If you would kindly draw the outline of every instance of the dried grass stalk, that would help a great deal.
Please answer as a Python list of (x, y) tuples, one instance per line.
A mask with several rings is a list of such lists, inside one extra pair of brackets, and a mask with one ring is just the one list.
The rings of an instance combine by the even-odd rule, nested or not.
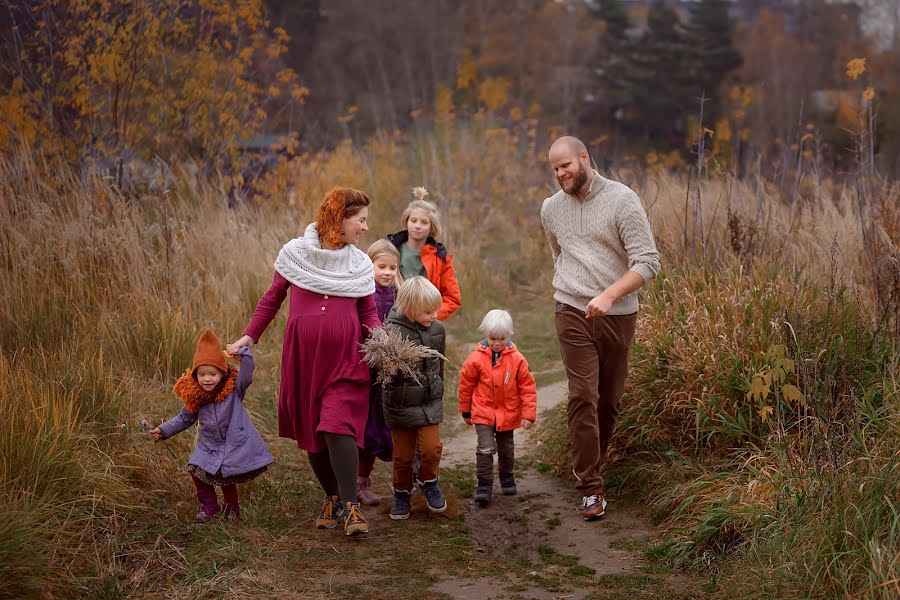
[(421, 383), (416, 365), (425, 358), (435, 357), (446, 361), (446, 357), (436, 350), (417, 344), (410, 340), (403, 338), (398, 330), (380, 327), (371, 329), (370, 336), (360, 345), (369, 366), (378, 370), (376, 382), (384, 384), (392, 381), (399, 374)]

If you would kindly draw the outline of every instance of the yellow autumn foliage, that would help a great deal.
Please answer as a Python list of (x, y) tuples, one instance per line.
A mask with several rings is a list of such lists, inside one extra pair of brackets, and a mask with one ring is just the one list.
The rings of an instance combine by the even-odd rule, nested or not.
[(474, 85), (477, 75), (477, 67), (473, 56), (471, 52), (467, 50), (462, 55), (460, 64), (457, 69), (456, 88), (459, 90), (464, 90)]
[(479, 100), (485, 104), (490, 110), (497, 110), (503, 107), (508, 101), (509, 85), (509, 81), (501, 77), (489, 77), (482, 82), (479, 87)]
[[(48, 16), (35, 29), (23, 34), (19, 82), (0, 97), (0, 150), (10, 150), (17, 141), (52, 150), (67, 149), (66, 159), (77, 159), (85, 152), (111, 153), (126, 147), (147, 157), (160, 156), (168, 160), (200, 154), (235, 164), (239, 141), (260, 132), (268, 116), (267, 103), (302, 103), (307, 91), (295, 83), (296, 75), (291, 69), (280, 69), (269, 85), (257, 81), (256, 62), (276, 59), (286, 51), (287, 34), (282, 30), (272, 30), (264, 17), (263, 0), (197, 0), (196, 9), (186, 11), (179, 0), (160, 0), (156, 2), (126, 2), (122, 0), (38, 0), (32, 10)], [(59, 58), (55, 61), (39, 60), (49, 52)]]

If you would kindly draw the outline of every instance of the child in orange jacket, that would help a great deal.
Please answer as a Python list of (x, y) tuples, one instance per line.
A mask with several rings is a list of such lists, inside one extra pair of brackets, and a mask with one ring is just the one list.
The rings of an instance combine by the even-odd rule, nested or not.
[(498, 452), (499, 474), (501, 493), (514, 496), (517, 492), (514, 474), (514, 430), (520, 427), (530, 430), (536, 418), (537, 397), (535, 380), (524, 357), (510, 340), (513, 330), (512, 318), (508, 312), (494, 308), (486, 314), (478, 330), (486, 336), (469, 356), (462, 367), (458, 389), (459, 409), (466, 423), (475, 425), (477, 437), (476, 461), (477, 483), (474, 499), (481, 506), (485, 506), (491, 501), (493, 482), (493, 455)]
[(385, 236), (394, 244), (401, 256), (400, 263), (400, 274), (404, 280), (418, 275), (426, 277), (441, 293), (442, 303), (437, 313), (436, 319), (444, 323), (461, 305), (461, 296), (452, 261), (452, 256), (441, 243), (435, 239), (441, 235), (440, 214), (435, 204), (424, 199), (428, 192), (422, 187), (418, 187), (413, 190), (415, 198), (404, 211), (401, 220), (404, 230)]

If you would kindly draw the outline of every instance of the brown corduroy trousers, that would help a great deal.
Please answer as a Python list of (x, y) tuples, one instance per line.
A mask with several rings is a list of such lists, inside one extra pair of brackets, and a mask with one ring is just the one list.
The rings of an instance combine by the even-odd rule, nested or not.
[(393, 489), (399, 491), (413, 491), (414, 483), (413, 465), (417, 449), (421, 459), (417, 477), (420, 481), (425, 482), (436, 480), (439, 475), (439, 468), (443, 447), (441, 442), (439, 424), (434, 424), (411, 429), (399, 428), (392, 429), (393, 453)]
[(605, 495), (602, 471), (605, 464), (608, 446), (615, 427), (628, 369), (629, 354), (635, 333), (636, 313), (628, 315), (612, 315), (587, 319), (583, 311), (557, 302), (555, 314), (555, 322), (562, 358), (568, 376), (568, 422), (574, 473), (578, 481), (577, 488), (582, 495)]

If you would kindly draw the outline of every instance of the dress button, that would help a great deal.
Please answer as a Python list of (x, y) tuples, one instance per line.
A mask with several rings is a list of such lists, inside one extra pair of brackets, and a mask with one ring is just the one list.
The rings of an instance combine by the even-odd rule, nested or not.
[(325, 295), (322, 297), (326, 300), (329, 298), (327, 297), (329, 296)]
[(323, 305), (321, 308), (321, 311), (325, 311), (326, 309), (325, 305), (324, 307)]

